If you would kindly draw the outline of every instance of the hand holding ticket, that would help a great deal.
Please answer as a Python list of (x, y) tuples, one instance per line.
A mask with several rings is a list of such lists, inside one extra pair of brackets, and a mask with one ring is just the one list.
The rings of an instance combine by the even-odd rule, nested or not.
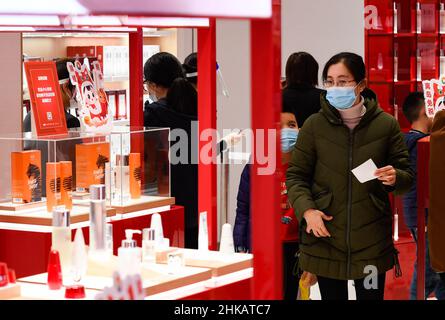
[(394, 186), (396, 181), (396, 171), (393, 167), (389, 165), (378, 169), (372, 159), (368, 160), (361, 165), (352, 170), (352, 172), (358, 180), (362, 183), (376, 179), (380, 180), (385, 185)]

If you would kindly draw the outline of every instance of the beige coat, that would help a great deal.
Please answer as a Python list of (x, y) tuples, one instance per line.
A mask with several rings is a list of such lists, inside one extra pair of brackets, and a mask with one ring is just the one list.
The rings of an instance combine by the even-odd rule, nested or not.
[(430, 246), (430, 255), (432, 268), (439, 272), (445, 272), (445, 111), (441, 111), (435, 115), (430, 142), (430, 161), (429, 165), (430, 171), (430, 204), (428, 222), (428, 235)]

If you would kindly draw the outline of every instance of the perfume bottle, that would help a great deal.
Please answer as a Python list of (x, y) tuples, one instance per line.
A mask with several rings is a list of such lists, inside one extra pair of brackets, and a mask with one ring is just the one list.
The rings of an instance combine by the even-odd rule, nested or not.
[(394, 81), (397, 82), (398, 80), (398, 52), (396, 48), (394, 51)]
[(130, 197), (130, 177), (129, 156), (127, 155), (116, 155), (116, 166), (114, 171), (115, 177), (115, 181), (116, 199), (119, 204), (121, 204), (129, 201)]
[(417, 33), (421, 33), (422, 25), (422, 15), (421, 6), (420, 2), (417, 2), (416, 7), (416, 31)]
[(398, 33), (398, 15), (397, 4), (395, 1), (393, 4), (393, 33), (396, 34)]
[(445, 5), (444, 3), (440, 3), (440, 32), (441, 34), (445, 33)]
[(421, 81), (422, 79), (422, 63), (421, 50), (419, 49), (417, 49), (416, 54), (416, 61), (417, 77), (416, 76), (417, 81)]
[(69, 272), (71, 264), (71, 239), (70, 216), (70, 212), (62, 206), (63, 207), (57, 207), (53, 210), (52, 231), (52, 250), (57, 250), (59, 253), (62, 271), (65, 275)]

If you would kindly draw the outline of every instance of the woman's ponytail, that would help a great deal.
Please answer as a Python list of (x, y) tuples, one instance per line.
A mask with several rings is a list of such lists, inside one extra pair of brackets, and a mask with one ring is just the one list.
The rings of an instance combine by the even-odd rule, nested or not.
[(193, 85), (186, 78), (182, 77), (177, 77), (173, 82), (168, 91), (167, 96), (167, 103), (171, 108), (177, 112), (189, 115), (190, 116), (197, 116), (197, 106), (198, 102), (197, 97), (197, 92)]

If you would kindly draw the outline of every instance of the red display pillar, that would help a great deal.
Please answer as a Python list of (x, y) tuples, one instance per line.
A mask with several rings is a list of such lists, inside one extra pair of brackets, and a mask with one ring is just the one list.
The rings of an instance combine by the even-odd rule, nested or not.
[[(273, 18), (265, 20), (251, 20), (251, 46), (252, 120), (252, 128), (254, 132), (254, 138), (252, 155), (253, 165), (251, 169), (251, 205), (252, 243), (254, 259), (254, 274), (252, 292), (252, 299), (282, 299), (282, 250), (279, 231), (280, 195), (280, 158), (281, 154), (279, 138), (281, 99), (280, 83), (281, 63), (281, 0), (273, 0)], [(276, 153), (276, 171), (272, 174), (261, 174), (260, 170), (266, 166), (259, 164), (258, 149), (268, 150), (270, 143), (275, 144), (272, 152)], [(264, 138), (268, 136), (268, 129), (276, 129), (276, 139), (270, 141), (266, 138), (264, 144), (264, 148), (257, 148)], [(266, 130), (262, 136), (259, 130)], [(269, 154), (269, 159), (273, 156)]]
[[(198, 114), (199, 128), (198, 133), (200, 137), (203, 132), (208, 129), (216, 129), (216, 27), (216, 23), (215, 19), (210, 19), (209, 28), (198, 29), (198, 68), (199, 72), (198, 79)], [(216, 159), (216, 154), (211, 154), (212, 159), (211, 163), (207, 163), (207, 161), (198, 154), (199, 163), (198, 176), (198, 208), (199, 212), (207, 211), (208, 219), (209, 243), (209, 247), (212, 251), (217, 249), (217, 182)], [(199, 140), (199, 153), (210, 141), (217, 142), (215, 135), (209, 136), (203, 135), (203, 141)]]
[(143, 59), (143, 31), (141, 27), (139, 27), (136, 32), (129, 33), (129, 78), (130, 100), (130, 126), (135, 127), (140, 127), (144, 125), (143, 112), (143, 67), (141, 67)]
[(418, 141), (417, 152), (418, 152), (417, 159), (417, 204), (418, 202), (417, 217), (418, 234), (417, 241), (417, 300), (425, 300), (425, 280), (426, 258), (426, 254), (425, 250), (426, 246), (426, 237), (425, 228), (426, 224), (425, 219), (425, 209), (429, 207), (429, 171), (430, 149), (430, 137), (426, 137)]

